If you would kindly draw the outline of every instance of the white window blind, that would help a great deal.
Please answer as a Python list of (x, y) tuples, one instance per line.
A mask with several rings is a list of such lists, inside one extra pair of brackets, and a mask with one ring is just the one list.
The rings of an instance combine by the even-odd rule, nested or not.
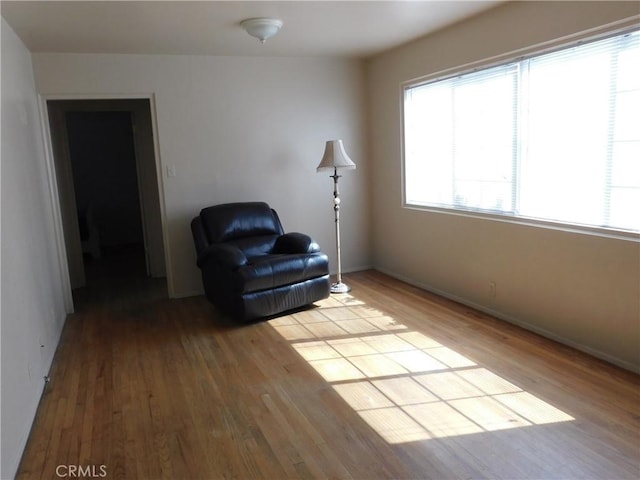
[(479, 211), (566, 223), (635, 231), (640, 230), (640, 32), (637, 31), (486, 69), (424, 84), (409, 85), (404, 91), (404, 183), (406, 204)]

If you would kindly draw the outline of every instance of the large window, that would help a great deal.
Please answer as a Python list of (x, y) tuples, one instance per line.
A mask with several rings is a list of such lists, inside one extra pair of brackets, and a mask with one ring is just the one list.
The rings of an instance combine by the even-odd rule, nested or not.
[(443, 79), (404, 87), (404, 184), (406, 205), (473, 211), (628, 231), (640, 231), (640, 30), (630, 33)]

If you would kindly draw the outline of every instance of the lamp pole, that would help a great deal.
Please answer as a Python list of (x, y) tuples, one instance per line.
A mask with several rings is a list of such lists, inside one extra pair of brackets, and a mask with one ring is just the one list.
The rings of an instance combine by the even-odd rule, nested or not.
[(350, 287), (342, 282), (341, 269), (341, 257), (340, 234), (340, 201), (338, 185), (338, 180), (341, 176), (337, 172), (337, 167), (334, 167), (334, 173), (331, 177), (334, 181), (334, 189), (333, 196), (335, 221), (336, 239), (337, 261), (337, 282), (331, 285), (331, 293), (346, 293), (350, 291)]

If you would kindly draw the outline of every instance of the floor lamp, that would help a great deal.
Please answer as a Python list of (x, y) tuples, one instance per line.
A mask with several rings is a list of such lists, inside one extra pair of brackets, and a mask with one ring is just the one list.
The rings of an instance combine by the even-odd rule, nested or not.
[(340, 231), (339, 222), (340, 200), (338, 186), (338, 180), (341, 176), (337, 174), (339, 169), (351, 170), (356, 168), (355, 164), (348, 156), (344, 148), (342, 140), (332, 140), (326, 142), (325, 152), (320, 163), (317, 168), (317, 172), (328, 170), (333, 170), (334, 174), (329, 177), (334, 179), (333, 206), (335, 218), (336, 241), (337, 259), (337, 281), (331, 285), (330, 293), (347, 293), (352, 289), (342, 281), (341, 266)]

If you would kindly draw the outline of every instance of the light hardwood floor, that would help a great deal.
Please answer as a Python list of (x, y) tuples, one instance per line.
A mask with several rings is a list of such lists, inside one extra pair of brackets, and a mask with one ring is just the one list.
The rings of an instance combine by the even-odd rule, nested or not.
[(106, 288), (90, 290), (77, 300), (77, 312), (68, 318), (19, 472), (18, 479), (55, 478), (77, 465), (85, 472), (111, 479), (274, 479), (297, 478), (384, 479), (517, 479), (640, 479), (640, 377), (475, 311), (424, 292), (371, 270), (346, 276), (353, 289), (351, 294), (334, 296), (310, 309), (245, 326), (225, 322), (203, 297), (168, 300), (161, 281), (117, 282)]

